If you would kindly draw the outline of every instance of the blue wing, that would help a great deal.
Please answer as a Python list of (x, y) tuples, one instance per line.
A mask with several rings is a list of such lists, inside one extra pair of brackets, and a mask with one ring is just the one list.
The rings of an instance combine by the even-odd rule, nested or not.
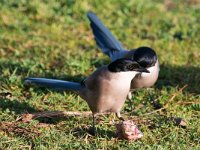
[(125, 52), (126, 54), (127, 52), (120, 43), (112, 34), (104, 25), (98, 17), (92, 12), (88, 12), (87, 15), (90, 21), (90, 25), (92, 29), (97, 44), (100, 48), (104, 54), (108, 55), (111, 59), (111, 60), (115, 60), (124, 56)]

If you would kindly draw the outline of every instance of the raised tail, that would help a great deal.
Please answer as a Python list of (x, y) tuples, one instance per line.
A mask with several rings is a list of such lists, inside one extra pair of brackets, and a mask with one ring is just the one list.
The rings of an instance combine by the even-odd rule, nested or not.
[(100, 48), (104, 54), (108, 55), (111, 59), (113, 61), (124, 56), (127, 52), (120, 43), (112, 34), (104, 25), (98, 17), (92, 12), (88, 12), (87, 14), (88, 18), (90, 21), (90, 25), (92, 29), (97, 44)]
[(27, 85), (36, 85), (44, 87), (51, 88), (59, 90), (65, 90), (78, 91), (82, 89), (84, 87), (81, 84), (81, 83), (66, 81), (53, 79), (39, 78), (28, 78), (26, 79), (25, 79), (24, 83)]

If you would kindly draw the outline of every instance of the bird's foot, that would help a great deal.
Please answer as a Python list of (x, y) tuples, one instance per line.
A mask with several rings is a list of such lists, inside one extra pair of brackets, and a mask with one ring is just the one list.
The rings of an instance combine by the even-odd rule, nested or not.
[(96, 128), (94, 127), (90, 127), (88, 132), (89, 132), (90, 135), (95, 136), (96, 134)]
[(124, 121), (125, 121), (125, 120), (118, 111), (116, 114), (116, 115), (119, 120)]

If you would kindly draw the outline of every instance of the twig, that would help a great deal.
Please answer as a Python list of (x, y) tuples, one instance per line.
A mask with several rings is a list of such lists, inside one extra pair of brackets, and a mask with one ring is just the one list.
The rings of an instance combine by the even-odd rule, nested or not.
[(191, 102), (187, 101), (189, 102), (177, 102), (177, 104), (181, 105), (185, 105), (196, 104), (200, 104), (200, 101), (195, 102)]
[[(75, 116), (82, 116), (80, 117), (92, 116), (92, 112), (89, 111), (85, 112), (77, 112), (61, 111), (43, 111), (45, 112), (30, 113), (26, 114), (22, 114), (21, 118), (19, 119), (22, 120), (24, 122), (28, 122), (32, 120), (33, 119), (45, 117), (48, 118), (62, 117)], [(104, 114), (109, 114), (107, 113), (101, 113)]]
[(183, 91), (188, 85), (184, 85), (183, 87), (173, 94), (169, 101), (167, 101), (169, 102), (165, 104), (164, 108), (167, 108), (169, 103), (171, 103), (177, 95)]

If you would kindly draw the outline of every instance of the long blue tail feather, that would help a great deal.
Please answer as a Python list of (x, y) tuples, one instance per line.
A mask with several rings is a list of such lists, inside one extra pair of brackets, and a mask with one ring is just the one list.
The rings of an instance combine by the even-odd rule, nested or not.
[(66, 81), (54, 79), (38, 78), (26, 78), (28, 79), (24, 79), (26, 80), (24, 81), (26, 85), (32, 85), (32, 84), (44, 87), (51, 88), (59, 90), (67, 90), (78, 91), (82, 89), (83, 87), (84, 86), (80, 84), (82, 83), (74, 82)]

